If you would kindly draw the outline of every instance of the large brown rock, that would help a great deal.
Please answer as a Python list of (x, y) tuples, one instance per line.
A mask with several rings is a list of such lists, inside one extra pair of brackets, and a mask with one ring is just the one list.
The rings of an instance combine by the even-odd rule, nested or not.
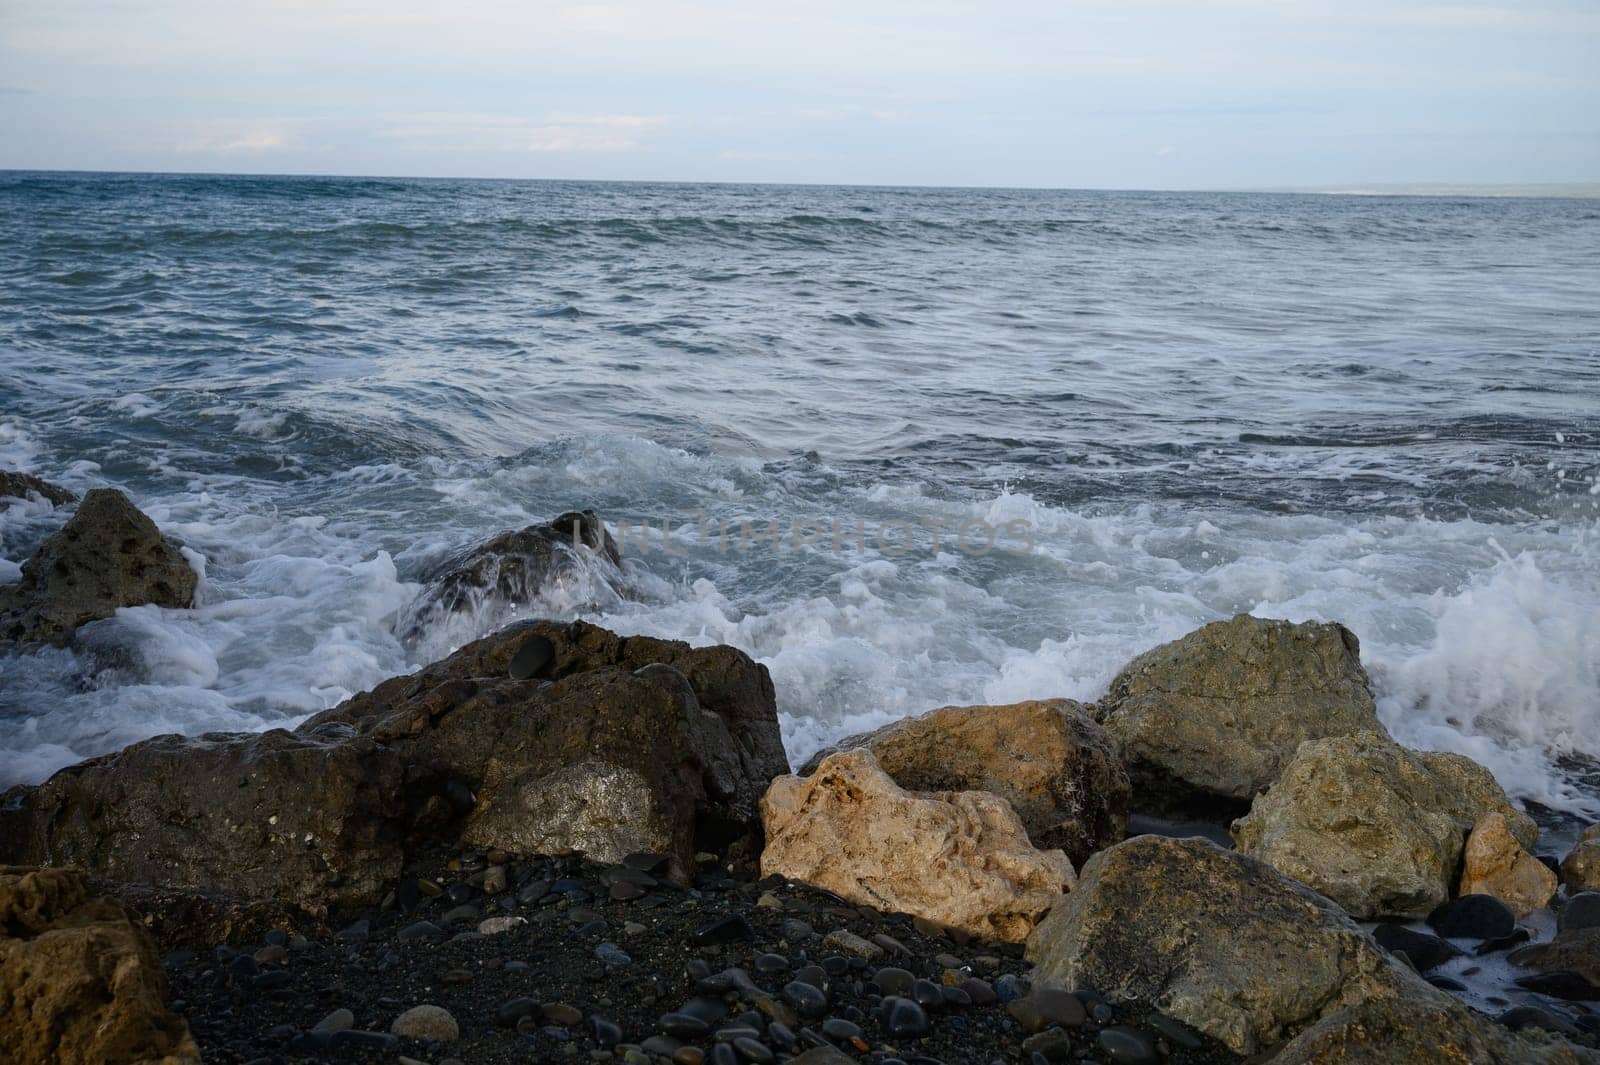
[[(296, 903), (313, 912), (369, 905), (379, 900), (414, 847), (427, 842), (464, 843), (525, 853), (579, 853), (614, 861), (637, 849), (668, 854), (676, 875), (687, 875), (697, 849), (719, 850), (759, 833), (758, 802), (769, 779), (788, 770), (767, 671), (734, 649), (615, 635), (591, 625), (538, 622), (509, 627), (412, 676), (393, 679), (307, 721), (293, 732), (156, 738), (64, 770), (40, 786), (16, 788), (0, 797), (0, 860), (55, 864), (72, 860), (109, 880)], [(513, 659), (537, 651), (538, 668), (511, 676)]]
[(1019, 819), (1004, 799), (981, 791), (910, 793), (882, 771), (869, 750), (855, 749), (827, 756), (810, 777), (787, 776), (774, 780), (761, 803), (767, 845), (761, 856), (761, 872), (807, 883), (881, 910), (907, 913), (986, 939), (1020, 943), (1075, 879), (1072, 867), (1060, 850), (1036, 851)]
[(1560, 865), (1562, 882), (1570, 893), (1589, 891), (1600, 891), (1600, 824), (1593, 824), (1584, 829), (1571, 852), (1564, 858)]
[(1459, 875), (1466, 836), (1482, 815), (1499, 812), (1516, 843), (1531, 849), (1538, 833), (1532, 819), (1512, 805), (1489, 771), (1461, 755), (1406, 750), (1383, 735), (1371, 732), (1306, 742), (1270, 790), (1256, 799), (1249, 814), (1232, 825), (1238, 850), (1262, 860), (1325, 895), (1356, 917), (1396, 914), (1423, 916), (1449, 897)]
[(161, 962), (148, 936), (113, 902), (89, 896), (82, 873), (71, 869), (34, 869), (0, 866), (0, 1059), (11, 1065), (199, 1065), (199, 1052), (184, 1022), (165, 1008), (166, 984)]
[(1364, 731), (1382, 731), (1356, 637), (1340, 624), (1298, 623), (1241, 616), (1209, 624), (1184, 637), (1137, 656), (1117, 675), (1099, 708), (1102, 723), (1121, 748), (1133, 779), (1135, 808), (1179, 808), (1209, 799), (1241, 805), (1274, 782), (1303, 741)]
[(837, 750), (865, 747), (872, 751), (880, 767), (909, 791), (987, 791), (1006, 799), (1023, 822), (1035, 847), (1062, 849), (1076, 866), (1092, 853), (1124, 838), (1130, 789), (1128, 777), (1107, 734), (1078, 703), (1064, 698), (996, 706), (945, 707), (851, 738), (813, 756), (799, 772), (810, 775), (823, 758)]
[(23, 566), (19, 583), (0, 589), (0, 640), (65, 644), (81, 624), (111, 616), (118, 608), (148, 604), (174, 608), (191, 607), (199, 578), (175, 544), (162, 536), (154, 523), (115, 489), (91, 489), (66, 525), (46, 540)]
[(1526, 917), (1547, 905), (1560, 885), (1556, 874), (1526, 850), (1513, 835), (1504, 815), (1499, 810), (1492, 810), (1480, 816), (1467, 838), (1458, 895), (1485, 894), (1501, 899), (1517, 917)]
[(13, 500), (37, 497), (57, 506), (73, 502), (77, 499), (76, 494), (67, 489), (50, 483), (33, 475), (0, 469), (0, 510), (6, 509)]
[[(1037, 928), (1026, 945), (1036, 985), (1093, 990), (1114, 1000), (1151, 1005), (1247, 1055), (1309, 1032), (1290, 1061), (1303, 1065), (1313, 1062), (1537, 1061), (1537, 1056), (1515, 1057), (1524, 1042), (1460, 1005), (1382, 949), (1333, 903), (1261, 862), (1222, 849), (1206, 840), (1140, 836), (1096, 854), (1084, 867), (1078, 885)], [(1505, 1058), (1426, 1057), (1415, 1038), (1385, 1059), (1352, 1024), (1410, 1015), (1447, 1018), (1434, 1032), (1456, 1026), (1455, 1044), (1506, 1048)]]

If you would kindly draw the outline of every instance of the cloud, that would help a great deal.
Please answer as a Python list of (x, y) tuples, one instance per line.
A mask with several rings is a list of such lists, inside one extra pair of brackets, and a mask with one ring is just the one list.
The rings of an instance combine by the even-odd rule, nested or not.
[(546, 126), (534, 129), (526, 150), (534, 152), (551, 152), (555, 153), (621, 151), (636, 149), (639, 145), (636, 139), (572, 126)]
[(199, 123), (187, 139), (181, 141), (174, 147), (179, 154), (214, 154), (235, 155), (262, 154), (289, 147), (292, 138), (286, 126), (299, 120), (277, 120), (267, 123), (243, 123), (224, 120)]

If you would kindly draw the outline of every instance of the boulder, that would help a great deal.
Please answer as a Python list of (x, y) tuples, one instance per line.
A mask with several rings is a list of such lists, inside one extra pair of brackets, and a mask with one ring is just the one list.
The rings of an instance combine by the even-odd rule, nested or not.
[(807, 776), (833, 751), (864, 746), (872, 751), (880, 767), (904, 788), (914, 791), (984, 790), (1006, 799), (1021, 819), (1035, 847), (1063, 850), (1076, 866), (1098, 850), (1124, 838), (1130, 787), (1119, 757), (1107, 734), (1078, 702), (1060, 699), (995, 706), (944, 707), (844, 741), (834, 748), (814, 755), (799, 772)]
[(1537, 1030), (1514, 1034), (1454, 1001), (1419, 1002), (1407, 997), (1370, 1000), (1331, 1013), (1287, 1044), (1271, 1060), (1271, 1065), (1438, 1065), (1443, 1062), (1464, 1065), (1600, 1065), (1600, 1054)]
[(759, 834), (758, 803), (769, 779), (788, 770), (767, 670), (733, 649), (615, 635), (592, 625), (535, 622), (509, 627), (412, 676), (392, 679), (285, 732), (158, 737), (63, 770), (41, 785), (18, 787), (0, 796), (0, 859), (53, 864), (74, 860), (106, 880), (296, 904), (313, 913), (373, 905), (417, 846), (436, 843), (492, 847), (519, 853), (579, 853), (614, 862), (637, 850), (667, 854), (673, 875), (687, 877), (697, 850), (722, 850)]
[(1306, 742), (1272, 788), (1255, 800), (1249, 814), (1232, 825), (1237, 848), (1321, 892), (1357, 918), (1391, 914), (1423, 916), (1449, 897), (1459, 875), (1466, 834), (1486, 813), (1499, 812), (1516, 844), (1530, 849), (1538, 832), (1531, 819), (1511, 804), (1488, 770), (1460, 755), (1409, 751), (1381, 734), (1370, 732)]
[(166, 981), (161, 962), (148, 936), (113, 902), (90, 896), (82, 872), (72, 869), (35, 869), (0, 866), (0, 1059), (11, 1065), (51, 1065), (74, 1062), (114, 1065), (199, 1065), (200, 1055), (184, 1021), (165, 1009)]
[[(1365, 1039), (1352, 1025), (1376, 1016), (1436, 1016), (1459, 1028), (1459, 1038), (1518, 1050), (1521, 1041), (1451, 999), (1381, 948), (1332, 902), (1260, 861), (1221, 849), (1207, 840), (1140, 836), (1098, 853), (1085, 865), (1077, 886), (1036, 929), (1026, 944), (1036, 986), (1091, 989), (1114, 1001), (1130, 1001), (1153, 1007), (1221, 1041), (1238, 1053), (1252, 1055), (1307, 1032), (1294, 1063), (1344, 1061), (1336, 1052), (1317, 1048)], [(1475, 1057), (1431, 1058), (1409, 1048), (1410, 1057), (1385, 1058), (1370, 1048), (1349, 1061), (1478, 1061)]]
[(81, 624), (111, 616), (118, 608), (148, 604), (172, 608), (192, 607), (199, 577), (175, 544), (162, 536), (153, 522), (115, 489), (91, 489), (66, 525), (47, 539), (23, 566), (19, 583), (0, 589), (0, 640), (65, 644)]
[(1561, 930), (1551, 941), (1517, 948), (1508, 955), (1508, 960), (1517, 965), (1534, 969), (1541, 972), (1567, 972), (1576, 973), (1600, 987), (1600, 927)]
[(78, 500), (76, 494), (65, 488), (52, 484), (33, 475), (12, 471), (0, 470), (0, 510), (4, 510), (16, 499), (40, 498), (55, 506), (63, 505)]
[(1525, 850), (1513, 835), (1503, 813), (1493, 809), (1480, 817), (1468, 836), (1464, 852), (1464, 863), (1458, 895), (1486, 894), (1494, 896), (1506, 904), (1517, 917), (1526, 917), (1547, 905), (1559, 886), (1558, 878), (1550, 868)]
[(552, 521), (502, 533), (449, 557), (423, 576), (427, 587), (411, 611), (410, 633), (413, 637), (438, 616), (462, 612), (505, 612), (527, 604), (561, 583), (576, 579), (590, 562), (599, 562), (613, 580), (620, 577), (621, 558), (618, 546), (594, 510), (566, 512)]
[(1573, 849), (1560, 864), (1562, 882), (1570, 893), (1600, 890), (1600, 824), (1587, 826), (1580, 835)]
[(761, 857), (761, 873), (800, 881), (881, 910), (906, 913), (985, 939), (1020, 943), (1075, 879), (1072, 867), (1061, 850), (1035, 850), (1017, 816), (1003, 797), (975, 791), (917, 793), (905, 790), (880, 768), (870, 750), (857, 749), (829, 755), (810, 777), (786, 776), (773, 781), (760, 805), (767, 843)]
[(1209, 800), (1236, 811), (1276, 780), (1303, 741), (1366, 731), (1382, 732), (1367, 674), (1360, 663), (1358, 639), (1340, 624), (1298, 623), (1242, 615), (1213, 623), (1137, 657), (1118, 674), (1099, 707), (1100, 720), (1121, 748), (1133, 779), (1136, 808), (1191, 808)]

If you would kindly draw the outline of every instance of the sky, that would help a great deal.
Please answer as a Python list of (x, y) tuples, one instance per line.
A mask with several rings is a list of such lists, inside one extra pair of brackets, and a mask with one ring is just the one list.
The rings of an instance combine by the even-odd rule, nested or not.
[(1381, 184), (1534, 184), (1600, 181), (1600, 3), (1595, 0), (1057, 0), (1049, 2), (902, 0), (615, 0), (611, 2), (343, 0), (0, 0), (0, 168), (1124, 188), (1356, 188)]

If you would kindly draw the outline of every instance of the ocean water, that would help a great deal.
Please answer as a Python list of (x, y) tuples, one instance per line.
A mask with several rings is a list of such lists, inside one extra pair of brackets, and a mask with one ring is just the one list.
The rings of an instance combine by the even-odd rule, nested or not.
[[(1466, 752), (1551, 818), (1600, 816), (1600, 209), (1596, 201), (3, 173), (0, 185), (0, 462), (77, 488), (116, 485), (205, 561), (195, 610), (130, 609), (85, 629), (80, 647), (0, 657), (0, 784), (38, 780), (61, 766), (156, 733), (285, 726), (520, 615), (583, 616), (618, 630), (739, 646), (771, 668), (793, 759), (834, 738), (941, 704), (1051, 696), (1095, 699), (1131, 655), (1233, 612), (1344, 622), (1359, 635), (1389, 729), (1410, 745)], [(628, 535), (622, 572), (589, 565), (533, 602), (489, 603), (409, 637), (422, 573), (460, 546), (574, 507), (594, 507)], [(0, 514), (0, 583), (66, 515), (25, 504)]]

